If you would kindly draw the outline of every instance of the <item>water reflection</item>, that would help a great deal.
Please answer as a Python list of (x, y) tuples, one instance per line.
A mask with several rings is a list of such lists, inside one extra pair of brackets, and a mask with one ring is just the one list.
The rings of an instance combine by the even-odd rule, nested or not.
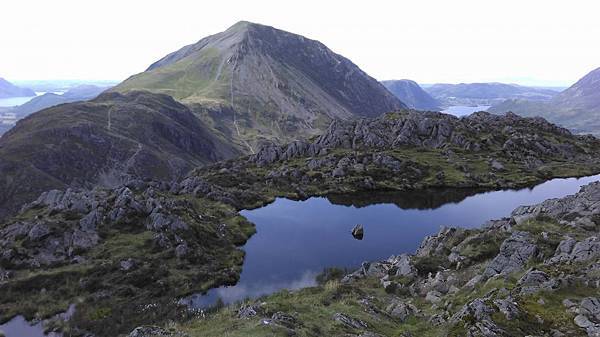
[[(284, 288), (291, 289), (314, 285), (316, 273), (327, 267), (355, 268), (363, 261), (384, 259), (394, 254), (414, 252), (425, 236), (438, 232), (441, 226), (453, 226), (469, 228), (477, 227), (489, 220), (508, 216), (513, 209), (521, 205), (538, 203), (549, 198), (560, 197), (577, 192), (581, 185), (598, 180), (600, 176), (580, 178), (555, 179), (528, 189), (485, 192), (473, 190), (431, 190), (406, 193), (372, 193), (350, 196), (331, 196), (327, 198), (313, 198), (303, 201), (294, 201), (280, 198), (271, 204), (261, 208), (241, 212), (244, 216), (257, 225), (257, 233), (249, 240), (244, 249), (247, 253), (240, 280), (236, 286), (213, 289), (203, 296), (194, 296), (191, 305), (200, 308), (212, 305), (220, 298), (226, 303), (267, 294)], [(360, 241), (352, 238), (351, 231), (356, 224), (363, 224), (365, 237)]]
[(393, 204), (402, 209), (412, 209), (425, 210), (438, 208), (445, 204), (454, 203), (458, 203), (468, 197), (487, 191), (483, 189), (461, 188), (451, 189), (433, 188), (418, 191), (418, 193), (412, 191), (408, 192), (386, 191), (375, 191), (367, 193), (337, 194), (328, 195), (327, 198), (332, 204), (339, 205), (359, 207), (364, 207), (375, 204), (388, 203)]

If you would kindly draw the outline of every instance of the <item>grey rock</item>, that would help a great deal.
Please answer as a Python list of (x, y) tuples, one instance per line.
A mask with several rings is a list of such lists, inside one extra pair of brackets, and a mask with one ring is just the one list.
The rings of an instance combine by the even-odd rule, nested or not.
[(289, 314), (280, 311), (273, 314), (271, 320), (280, 325), (284, 326), (290, 329), (294, 329), (297, 324), (297, 321), (295, 317)]
[(100, 239), (97, 233), (93, 231), (83, 231), (76, 229), (72, 235), (72, 246), (76, 248), (87, 250), (97, 245)]
[(341, 313), (335, 313), (333, 316), (333, 320), (342, 324), (348, 327), (356, 329), (364, 329), (368, 328), (367, 324), (364, 322), (360, 320), (351, 317), (345, 314)]
[(409, 316), (410, 316), (415, 314), (417, 310), (413, 305), (409, 304), (397, 299), (395, 299), (387, 306), (386, 311), (389, 315), (403, 323)]
[(478, 298), (466, 304), (455, 314), (451, 317), (450, 321), (455, 324), (461, 321), (465, 318), (469, 316), (474, 317), (477, 321), (490, 320), (490, 315), (496, 311), (485, 303), (483, 299)]
[(550, 264), (588, 261), (600, 257), (600, 238), (593, 236), (578, 242), (571, 238), (568, 238), (562, 241), (557, 248), (554, 256), (546, 262)]
[(50, 234), (50, 231), (47, 225), (40, 223), (36, 223), (29, 231), (27, 235), (30, 240), (33, 241), (37, 241), (45, 237)]
[(12, 272), (8, 270), (6, 270), (0, 267), (0, 283), (9, 280), (12, 276)]
[(395, 275), (398, 276), (411, 276), (416, 275), (417, 271), (412, 264), (411, 260), (411, 256), (406, 254), (402, 254), (400, 255), (392, 257), (388, 260), (396, 270)]
[(261, 305), (257, 303), (253, 304), (246, 304), (242, 305), (238, 311), (238, 318), (242, 318), (245, 319), (257, 316), (261, 311)]
[(502, 314), (504, 314), (507, 320), (512, 320), (518, 317), (520, 313), (519, 308), (518, 310), (517, 304), (511, 297), (504, 299), (498, 299), (494, 300), (494, 304)]
[(505, 169), (505, 168), (503, 164), (496, 160), (492, 160), (490, 163), (490, 167), (495, 171), (504, 171)]
[(175, 249), (175, 255), (179, 258), (183, 258), (189, 255), (189, 249), (187, 244), (185, 243), (180, 243)]
[(426, 294), (425, 300), (431, 303), (437, 303), (441, 302), (443, 294), (438, 291), (434, 290), (430, 291)]
[(133, 269), (136, 265), (134, 260), (130, 258), (125, 260), (120, 261), (120, 266), (121, 270), (125, 271), (129, 271)]
[(186, 337), (187, 335), (183, 333), (179, 332), (174, 332), (155, 326), (141, 326), (143, 327), (138, 327), (133, 330), (127, 337)]
[(96, 230), (97, 226), (101, 223), (102, 219), (102, 214), (98, 209), (94, 209), (80, 220), (80, 228), (84, 231), (91, 231)]
[(487, 278), (497, 275), (505, 275), (520, 270), (538, 251), (530, 234), (526, 232), (514, 232), (511, 236), (502, 243), (499, 254), (489, 263), (482, 275)]

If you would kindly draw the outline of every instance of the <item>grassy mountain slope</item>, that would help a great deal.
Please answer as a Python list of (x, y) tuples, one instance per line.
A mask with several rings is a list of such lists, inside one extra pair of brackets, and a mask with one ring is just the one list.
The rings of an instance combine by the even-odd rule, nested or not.
[(89, 102), (64, 104), (38, 112), (18, 122), (16, 126), (0, 139), (0, 203), (3, 215), (15, 211), (24, 202), (30, 201), (44, 191), (54, 188), (65, 188), (71, 186), (90, 186), (95, 183), (112, 184), (118, 181), (123, 174), (155, 179), (170, 180), (180, 177), (193, 167), (236, 156), (239, 152), (215, 136), (183, 105), (168, 96), (143, 92), (133, 92), (126, 95), (114, 93), (104, 94)]
[(166, 56), (149, 67), (147, 71), (133, 76), (113, 89), (120, 92), (142, 89), (168, 94), (195, 109), (208, 125), (219, 125), (223, 134), (231, 136), (248, 152), (256, 151), (260, 144), (267, 141), (280, 143), (317, 134), (325, 128), (335, 118), (347, 119), (357, 116), (371, 117), (400, 108), (405, 106), (380, 84), (347, 59), (333, 52), (320, 42), (270, 27), (246, 22), (240, 22), (223, 32), (210, 36)]

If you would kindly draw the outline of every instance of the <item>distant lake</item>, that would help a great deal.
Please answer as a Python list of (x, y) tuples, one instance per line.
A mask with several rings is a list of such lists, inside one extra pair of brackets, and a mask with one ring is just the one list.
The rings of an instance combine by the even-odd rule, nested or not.
[(467, 116), (475, 112), (482, 111), (486, 111), (491, 106), (451, 106), (442, 111), (444, 113), (451, 114), (455, 116), (460, 117)]
[[(0, 101), (0, 107), (11, 107), (18, 106), (24, 104), (28, 102), (32, 99), (38, 96), (40, 96), (48, 92), (36, 92), (36, 96), (19, 97), (5, 98), (1, 98)], [(52, 93), (60, 95), (64, 94), (64, 91), (53, 91)]]
[(11, 107), (21, 105), (29, 101), (36, 96), (30, 96), (28, 97), (20, 97), (4, 98), (0, 99), (0, 107)]

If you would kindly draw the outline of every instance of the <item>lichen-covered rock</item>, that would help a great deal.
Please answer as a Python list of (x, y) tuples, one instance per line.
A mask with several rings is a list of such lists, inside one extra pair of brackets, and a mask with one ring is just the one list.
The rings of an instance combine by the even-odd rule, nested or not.
[(489, 263), (483, 274), (483, 276), (488, 278), (497, 275), (505, 275), (520, 270), (530, 259), (536, 255), (538, 250), (530, 233), (524, 232), (515, 232), (501, 244), (499, 254)]

